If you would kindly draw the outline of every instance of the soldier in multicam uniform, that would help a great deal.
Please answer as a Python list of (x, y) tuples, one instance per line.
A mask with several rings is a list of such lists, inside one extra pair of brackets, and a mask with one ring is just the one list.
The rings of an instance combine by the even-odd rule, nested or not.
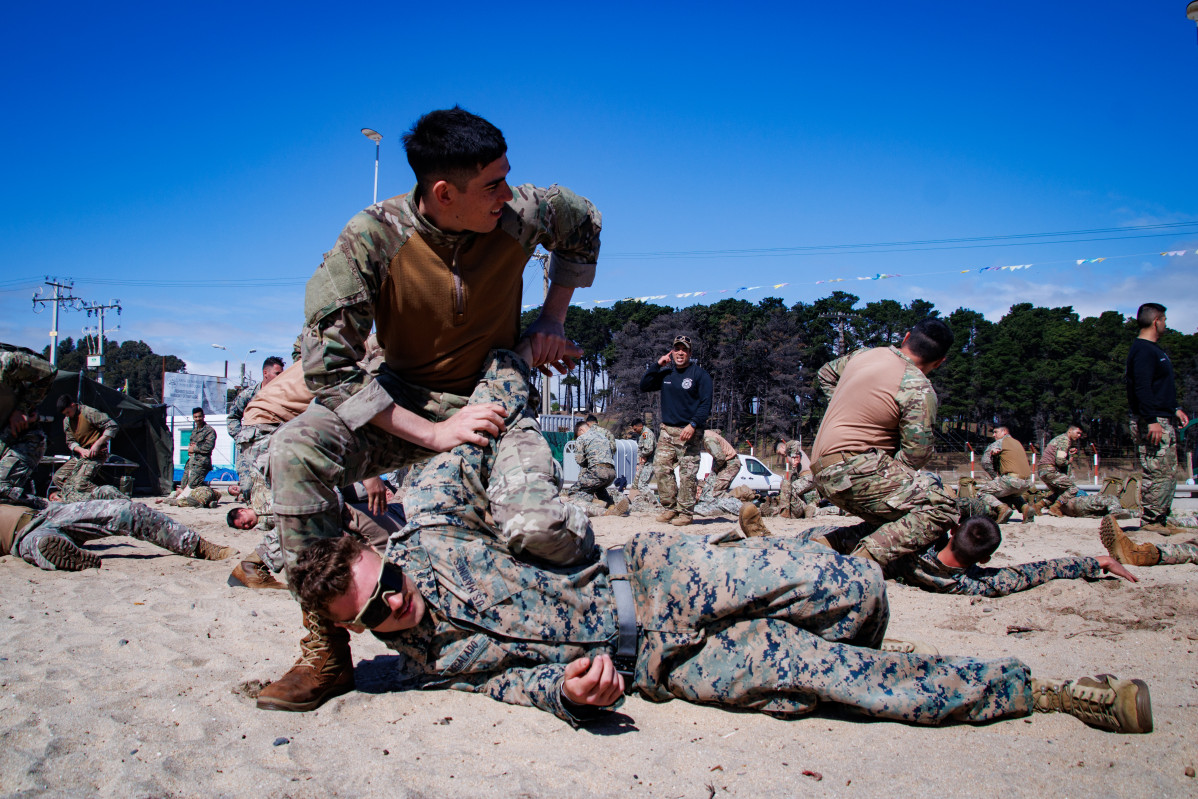
[[(1015, 439), (1005, 425), (996, 425), (992, 432), (995, 441), (984, 450), (980, 463), (990, 479), (976, 486), (977, 493), (987, 504), (1000, 524), (1008, 520), (1013, 513), (1013, 506), (1020, 507), (1025, 523), (1034, 520), (1035, 512), (1030, 503), (1024, 503), (1020, 496), (1032, 486), (1032, 473), (1030, 463), (1023, 445)], [(1012, 503), (1003, 502), (1010, 497)]]
[(277, 356), (270, 356), (265, 359), (262, 365), (262, 381), (243, 388), (237, 395), (227, 414), (227, 430), (236, 447), (235, 466), (238, 476), (238, 487), (241, 494), (247, 495), (252, 487), (252, 479), (249, 473), (249, 466), (245, 458), (250, 443), (254, 440), (256, 431), (252, 425), (247, 426), (243, 425), (243, 417), (250, 402), (255, 399), (262, 388), (268, 385), (285, 370), (285, 363)]
[(1053, 516), (1083, 517), (1097, 517), (1112, 513), (1124, 513), (1117, 496), (1102, 494), (1082, 494), (1070, 474), (1071, 461), (1078, 449), (1073, 445), (1086, 434), (1076, 425), (1071, 425), (1066, 432), (1051, 439), (1045, 447), (1042, 457), (1038, 464), (1037, 473), (1049, 489), (1049, 495), (1029, 508), (1032, 513), (1044, 511)]
[(194, 488), (204, 484), (207, 475), (212, 469), (211, 455), (215, 447), (217, 437), (215, 429), (206, 424), (202, 408), (197, 407), (192, 410), (193, 426), (187, 451), (189, 455), (184, 466), (179, 489)]
[(115, 486), (105, 484), (82, 490), (77, 489), (73, 486), (53, 487), (49, 493), (49, 501), (54, 502), (72, 503), (98, 500), (123, 499), (129, 498)]
[[(560, 468), (531, 413), (512, 418), (504, 430), (504, 415), (486, 401), (467, 405), (494, 349), (518, 344), (522, 270), (538, 245), (549, 250), (550, 287), (540, 317), (524, 332), (534, 365), (568, 369), (582, 352), (565, 338), (563, 323), (574, 289), (591, 285), (598, 256), (601, 216), (590, 202), (562, 187), (508, 186), (506, 144), (500, 131), (481, 118), (457, 108), (424, 115), (403, 139), (418, 185), (413, 192), (380, 202), (352, 218), (308, 285), (301, 348), (306, 383), (317, 397), (310, 407), (272, 437), (269, 462), (275, 514), (285, 558), (290, 564), (310, 542), (342, 533), (336, 486), (410, 465), (467, 440), (480, 445), (495, 437), (496, 461), (521, 467), (519, 471), (499, 470), (505, 479), (476, 480), (472, 488), (489, 496), (492, 516), (509, 545), (556, 563), (574, 563), (591, 556), (593, 535), (586, 512), (559, 500)], [(258, 699), (314, 709), (353, 675), (346, 633), (322, 623), (304, 646), (305, 655), (284, 678), (267, 687)], [(377, 378), (361, 368), (366, 337), (375, 326), (386, 360)], [(334, 653), (319, 671), (308, 666), (312, 653)]]
[(918, 322), (904, 337), (900, 349), (892, 346), (857, 351), (823, 366), (817, 374), (822, 391), (831, 398), (814, 445), (812, 469), (819, 494), (877, 529), (862, 541), (853, 554), (875, 560), (884, 567), (888, 562), (924, 549), (957, 521), (953, 501), (925, 472), (917, 471), (932, 455), (937, 398), (927, 375), (943, 362), (954, 336), (944, 321), (930, 317)]
[[(620, 548), (624, 560), (545, 569), (512, 555), (485, 524), (486, 498), (474, 491), (453, 489), (487, 468), (488, 453), (467, 443), (436, 457), (422, 472), (405, 504), (409, 524), (392, 539), (384, 559), (351, 537), (317, 542), (305, 550), (290, 575), (303, 604), (358, 632), (367, 629), (400, 654), (401, 681), (413, 687), (445, 687), (486, 694), (499, 701), (545, 709), (573, 726), (601, 716), (601, 710), (619, 708), (626, 687), (655, 702), (675, 698), (790, 717), (809, 713), (825, 700), (871, 716), (931, 725), (946, 721), (980, 722), (1063, 709), (1094, 725), (1123, 732), (1149, 732), (1153, 726), (1147, 685), (1106, 675), (1069, 682), (1033, 679), (1026, 665), (1012, 658), (985, 660), (880, 651), (889, 615), (884, 582), (878, 569), (861, 559), (845, 557), (804, 541), (761, 539), (721, 546), (714, 538), (644, 532)], [(612, 657), (624, 635), (619, 616), (634, 613), (626, 659)], [(527, 384), (511, 383), (511, 392), (527, 397)], [(456, 479), (432, 482), (432, 474)]]
[[(654, 458), (654, 472), (661, 503), (665, 510), (656, 520), (682, 526), (692, 524), (697, 490), (697, 475), (701, 456), (702, 436), (711, 408), (713, 387), (710, 375), (691, 359), (692, 344), (689, 336), (681, 335), (675, 338), (671, 351), (650, 365), (640, 382), (640, 392), (661, 391), (662, 422)], [(676, 464), (679, 473), (676, 481), (673, 470)]]
[(712, 458), (711, 471), (704, 482), (695, 505), (695, 514), (712, 517), (725, 514), (736, 515), (741, 508), (741, 501), (729, 493), (731, 483), (739, 473), (741, 464), (735, 448), (715, 430), (709, 429), (704, 431), (703, 445)]
[(609, 441), (609, 434), (595, 422), (580, 421), (575, 424), (575, 443), (574, 456), (581, 469), (575, 484), (562, 491), (562, 500), (580, 506), (590, 516), (601, 515), (625, 515), (630, 507), (629, 501), (622, 497), (617, 504), (607, 489), (615, 480), (614, 453)]
[(126, 535), (155, 544), (176, 554), (207, 560), (220, 560), (235, 554), (235, 550), (208, 542), (195, 531), (182, 525), (160, 512), (124, 497), (116, 499), (69, 503), (54, 503), (40, 511), (0, 503), (0, 555), (14, 553), (27, 562), (46, 570), (76, 571), (101, 566), (100, 557), (80, 547), (86, 542), (117, 535)]
[(1126, 363), (1125, 379), (1129, 409), (1129, 426), (1131, 434), (1137, 445), (1137, 454), (1144, 477), (1140, 487), (1141, 529), (1169, 534), (1182, 531), (1169, 525), (1168, 520), (1177, 484), (1177, 436), (1173, 424), (1175, 418), (1183, 427), (1189, 423), (1189, 416), (1178, 404), (1172, 363), (1158, 342), (1167, 329), (1165, 306), (1155, 303), (1145, 303), (1138, 308), (1137, 319), (1139, 333), (1129, 350)]
[(816, 506), (819, 499), (809, 461), (798, 440), (780, 441), (776, 448), (776, 454), (785, 459), (787, 466), (787, 475), (782, 481), (776, 513), (785, 518), (809, 518), (815, 515)]
[(204, 508), (216, 508), (223, 494), (219, 491), (206, 485), (201, 485), (194, 488), (181, 488), (165, 500), (166, 504), (177, 507)]
[(630, 430), (637, 442), (638, 456), (638, 462), (634, 487), (639, 492), (647, 492), (653, 473), (651, 464), (653, 460), (656, 447), (656, 438), (653, 432), (645, 425), (643, 420), (637, 420), (632, 423)]
[(109, 443), (119, 430), (117, 423), (107, 415), (96, 409), (79, 403), (70, 395), (62, 395), (57, 402), (57, 409), (64, 416), (63, 426), (67, 447), (73, 456), (57, 470), (52, 479), (52, 484), (62, 495), (79, 498), (86, 497), (100, 485), (96, 476), (109, 453)]
[(57, 369), (46, 361), (30, 353), (3, 350), (0, 354), (0, 502), (23, 505), (35, 508), (45, 507), (46, 501), (35, 494), (33, 483), (34, 473), (44, 454), (46, 446), (46, 435), (37, 425), (37, 408), (48, 392), (57, 373)]

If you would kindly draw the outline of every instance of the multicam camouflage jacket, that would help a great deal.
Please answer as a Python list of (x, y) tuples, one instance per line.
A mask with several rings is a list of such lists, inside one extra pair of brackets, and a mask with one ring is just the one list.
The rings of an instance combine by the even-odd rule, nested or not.
[[(93, 430), (98, 431), (100, 436), (106, 436), (110, 442), (116, 435), (119, 430), (118, 424), (106, 414), (92, 407), (78, 403), (79, 416), (84, 418)], [(78, 419), (74, 420), (65, 416), (62, 422), (68, 450), (72, 450), (76, 447), (83, 446), (76, 437), (76, 427), (78, 427)]]
[(638, 441), (638, 454), (647, 461), (652, 461), (654, 456), (656, 445), (656, 436), (646, 425), (640, 435)]
[[(520, 270), (539, 244), (549, 251), (549, 278), (556, 285), (573, 288), (591, 285), (600, 248), (601, 215), (589, 201), (562, 187), (539, 188), (531, 185), (513, 187), (514, 198), (503, 207), (496, 231), (487, 234), (467, 233), (449, 234), (437, 228), (419, 212), (415, 191), (374, 204), (351, 219), (307, 286), (305, 301), (305, 326), (301, 336), (302, 360), (306, 383), (321, 404), (334, 410), (351, 429), (358, 429), (394, 402), (379, 382), (359, 364), (366, 357), (365, 341), (378, 320), (379, 301), (396, 288), (389, 284), (390, 268), (403, 247), (416, 239), (436, 256), (457, 282), (469, 283), (456, 269), (458, 252), (467, 252), (492, 237), (505, 237), (521, 250)], [(457, 321), (428, 319), (431, 328), (447, 327)], [(511, 346), (512, 342), (491, 342), (491, 346)], [(387, 338), (380, 324), (379, 340)], [(352, 398), (350, 407), (340, 407)]]
[(943, 538), (920, 554), (907, 556), (887, 565), (884, 570), (889, 578), (930, 592), (991, 597), (999, 597), (1026, 590), (1054, 579), (1100, 579), (1102, 572), (1097, 559), (1090, 557), (1070, 557), (1036, 562), (1001, 568), (985, 568), (977, 565), (964, 569), (946, 566), (937, 557), (937, 553), (947, 545), (947, 538)]
[(575, 441), (574, 457), (577, 463), (584, 468), (602, 465), (614, 465), (614, 451), (602, 427), (595, 425)]
[[(887, 348), (906, 363), (906, 368), (895, 394), (895, 398), (899, 411), (899, 450), (892, 456), (915, 470), (921, 468), (934, 452), (934, 428), (938, 404), (937, 396), (929, 380), (902, 351), (892, 345)], [(817, 376), (821, 388), (826, 398), (831, 399), (840, 378), (848, 364), (855, 356), (870, 350), (863, 348), (828, 363), (819, 369)]]
[(258, 394), (261, 388), (261, 382), (243, 388), (237, 395), (233, 404), (229, 407), (227, 417), (227, 427), (230, 437), (236, 440), (242, 428), (242, 419), (248, 405)]
[(7, 437), (10, 415), (17, 410), (29, 416), (36, 415), (37, 408), (48, 392), (57, 373), (57, 368), (38, 357), (21, 352), (3, 351), (0, 355), (0, 436)]
[(1038, 470), (1044, 470), (1052, 468), (1066, 474), (1070, 471), (1071, 457), (1069, 451), (1074, 445), (1066, 432), (1050, 440), (1046, 445), (1038, 465)]
[(993, 479), (999, 476), (998, 468), (1002, 450), (1002, 439), (998, 439), (987, 446), (980, 459), (982, 468), (989, 477)]

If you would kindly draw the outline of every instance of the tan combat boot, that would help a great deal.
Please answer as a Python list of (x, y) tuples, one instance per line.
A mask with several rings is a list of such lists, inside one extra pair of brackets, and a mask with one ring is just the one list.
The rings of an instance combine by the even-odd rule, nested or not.
[(937, 648), (924, 642), (912, 639), (907, 640), (890, 638), (885, 638), (879, 647), (879, 651), (887, 652), (932, 655), (940, 655)]
[(609, 516), (627, 516), (631, 505), (629, 498), (621, 498), (618, 502), (614, 504), (605, 511), (604, 515)]
[(805, 505), (803, 512), (803, 518), (808, 519), (817, 517), (818, 507), (816, 503), (810, 503)]
[(286, 589), (286, 585), (277, 580), (258, 555), (254, 553), (248, 558), (239, 562), (230, 575), (246, 587), (253, 589)]
[(1100, 539), (1110, 555), (1119, 562), (1127, 565), (1146, 566), (1153, 566), (1160, 562), (1160, 551), (1156, 546), (1149, 543), (1136, 543), (1126, 536), (1113, 515), (1106, 515), (1100, 522)]
[(656, 517), (656, 522), (663, 523), (669, 522), (677, 516), (677, 512), (672, 510), (666, 509)]
[(1058, 501), (1047, 507), (1046, 512), (1050, 515), (1057, 517), (1064, 517), (1065, 515), (1060, 502)]
[(1063, 712), (1068, 713), (1097, 728), (1124, 733), (1149, 733), (1154, 729), (1149, 689), (1143, 680), (1120, 680), (1110, 675), (1099, 675), (1072, 681), (1032, 679), (1033, 709), (1037, 712)]
[(996, 521), (999, 524), (1005, 523), (1013, 514), (1013, 508), (1004, 503), (1000, 502), (998, 508), (998, 515)]
[(693, 523), (693, 516), (685, 514), (679, 513), (669, 523), (674, 526), (687, 526)]
[(756, 497), (756, 492), (743, 484), (737, 486), (730, 492), (733, 497), (743, 502), (746, 501), (750, 501)]
[(1162, 535), (1177, 535), (1184, 534), (1192, 531), (1164, 523), (1157, 523), (1141, 523), (1139, 530), (1147, 532), (1155, 532)]
[(304, 612), (304, 627), (310, 631), (301, 642), (301, 657), (283, 677), (262, 689), (257, 698), (258, 709), (289, 711), (306, 711), (315, 709), (329, 699), (351, 691), (355, 686), (349, 632), (315, 613)]
[(739, 514), (739, 528), (746, 537), (762, 537), (771, 535), (770, 530), (765, 526), (759, 509), (753, 503), (745, 502), (741, 507)]
[(1037, 505), (1039, 503), (1025, 502), (1021, 511), (1023, 523), (1030, 523), (1034, 522), (1038, 510)]
[(215, 544), (204, 539), (200, 538), (197, 543), (194, 555), (195, 558), (209, 560), (222, 560), (237, 554), (237, 550), (231, 547), (226, 547)]

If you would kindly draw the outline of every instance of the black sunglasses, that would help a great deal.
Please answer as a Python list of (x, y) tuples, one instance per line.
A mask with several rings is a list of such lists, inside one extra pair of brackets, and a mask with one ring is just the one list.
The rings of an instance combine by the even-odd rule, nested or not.
[(371, 597), (351, 623), (372, 629), (382, 624), (390, 617), (392, 610), (386, 600), (389, 596), (401, 593), (404, 585), (404, 576), (402, 570), (397, 566), (387, 561), (383, 561), (379, 576)]

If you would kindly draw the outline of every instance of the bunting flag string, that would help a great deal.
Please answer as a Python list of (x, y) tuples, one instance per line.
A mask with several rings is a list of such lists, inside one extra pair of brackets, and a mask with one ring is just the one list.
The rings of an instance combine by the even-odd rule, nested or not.
[[(809, 285), (831, 284), (849, 281), (871, 281), (907, 277), (922, 277), (949, 274), (958, 274), (994, 272), (1013, 272), (1058, 264), (1072, 264), (1079, 266), (1090, 264), (1100, 264), (1110, 259), (1127, 258), (1142, 258), (1154, 256), (1167, 257), (1179, 257), (1190, 253), (1198, 257), (1198, 249), (1194, 249), (1089, 258), (1064, 261), (1051, 261), (1038, 264), (1024, 264), (993, 266), (914, 274), (878, 273), (847, 278), (841, 277), (816, 280)], [(790, 282), (776, 283), (734, 288), (695, 290), (677, 293), (595, 300), (582, 300), (571, 303), (576, 306), (613, 304), (617, 302), (651, 302), (670, 298), (677, 299), (689, 299), (702, 297), (709, 294), (738, 294), (767, 289), (780, 289), (790, 285), (803, 285)], [(522, 309), (539, 308), (539, 304), (522, 305)]]

